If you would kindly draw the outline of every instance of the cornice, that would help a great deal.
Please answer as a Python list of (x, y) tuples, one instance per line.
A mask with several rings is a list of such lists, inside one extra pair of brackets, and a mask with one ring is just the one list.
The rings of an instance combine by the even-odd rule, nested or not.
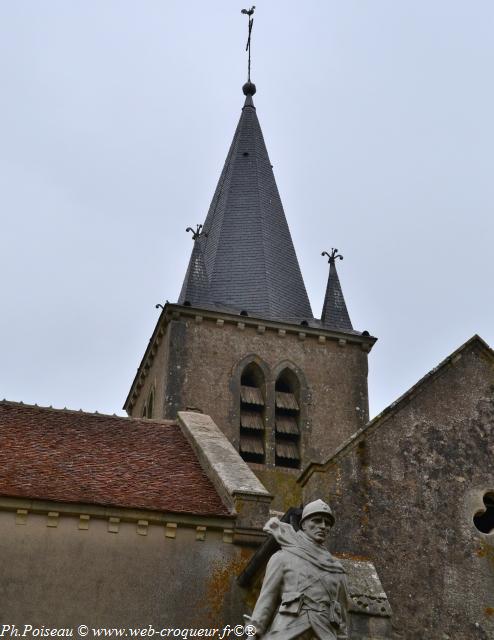
[(106, 520), (115, 519), (121, 522), (139, 523), (144, 521), (150, 524), (165, 525), (181, 525), (189, 527), (205, 526), (215, 530), (233, 529), (235, 522), (235, 516), (203, 516), (192, 514), (169, 512), (162, 512), (139, 509), (126, 509), (118, 507), (109, 507), (80, 503), (66, 503), (25, 498), (0, 496), (0, 511), (22, 512), (40, 514), (55, 514), (74, 517), (87, 516), (95, 519)]
[(160, 343), (165, 334), (168, 324), (173, 320), (184, 318), (193, 319), (196, 323), (213, 322), (218, 326), (231, 325), (241, 330), (253, 330), (259, 333), (272, 332), (277, 334), (281, 340), (288, 335), (296, 336), (300, 340), (317, 340), (322, 346), (328, 342), (335, 342), (343, 347), (349, 344), (359, 345), (368, 354), (377, 340), (374, 336), (355, 333), (340, 332), (319, 327), (313, 327), (292, 323), (276, 321), (250, 316), (246, 316), (229, 312), (195, 307), (170, 303), (166, 303), (158, 320), (138, 369), (123, 407), (129, 413), (146, 379), (152, 365)]

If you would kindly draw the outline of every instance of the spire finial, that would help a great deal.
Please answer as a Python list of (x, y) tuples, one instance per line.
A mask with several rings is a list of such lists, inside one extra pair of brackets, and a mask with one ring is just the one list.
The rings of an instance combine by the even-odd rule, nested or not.
[(340, 259), (343, 260), (343, 256), (339, 254), (338, 253), (338, 249), (336, 248), (332, 248), (331, 250), (331, 254), (328, 254), (326, 251), (322, 252), (321, 256), (327, 256), (328, 258), (328, 263), (331, 264), (335, 264), (336, 259)]
[(243, 87), (243, 91), (245, 95), (254, 95), (256, 89), (255, 85), (251, 81), (251, 74), (250, 76), (251, 68), (251, 35), (253, 24), (253, 14), (255, 10), (255, 6), (252, 6), (251, 9), (242, 9), (240, 13), (247, 15), (249, 19), (248, 24), (248, 37), (246, 46), (246, 50), (248, 53), (248, 74), (247, 83)]
[(191, 232), (192, 234), (192, 240), (195, 241), (199, 239), (201, 237), (207, 237), (207, 233), (202, 232), (203, 226), (202, 224), (197, 224), (196, 226), (196, 230), (195, 230), (191, 227), (186, 227), (186, 232)]

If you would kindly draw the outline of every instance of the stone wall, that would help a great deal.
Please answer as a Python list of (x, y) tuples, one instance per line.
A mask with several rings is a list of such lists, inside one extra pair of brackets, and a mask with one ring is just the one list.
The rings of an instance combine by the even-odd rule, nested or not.
[(473, 515), (486, 509), (483, 500), (486, 493), (494, 491), (494, 369), (492, 352), (475, 339), (434, 371), (366, 429), (327, 463), (313, 473), (304, 475), (304, 496), (306, 501), (319, 496), (335, 507), (337, 522), (332, 532), (332, 548), (350, 558), (361, 556), (372, 558), (392, 607), (396, 638), (447, 640), (486, 639), (494, 637), (494, 531), (490, 534), (481, 533), (474, 524)]
[(15, 624), (22, 629), (21, 625), (74, 627), (78, 625), (119, 627), (152, 625), (157, 629), (164, 627), (207, 627), (241, 623), (245, 608), (242, 595), (234, 580), (251, 556), (252, 550), (234, 545), (230, 524), (198, 519), (174, 522), (172, 514), (168, 522), (148, 522), (145, 526), (129, 512), (126, 520), (122, 512), (119, 523), (93, 514), (89, 520), (81, 520), (77, 514), (60, 513), (56, 518), (38, 509), (37, 513), (29, 511), (27, 515), (13, 511), (0, 511), (0, 609), (3, 624)]

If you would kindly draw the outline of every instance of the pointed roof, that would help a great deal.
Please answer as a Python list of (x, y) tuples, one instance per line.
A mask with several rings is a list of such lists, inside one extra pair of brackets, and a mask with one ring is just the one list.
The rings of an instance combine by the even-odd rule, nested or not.
[(310, 305), (272, 169), (253, 101), (256, 86), (247, 82), (243, 89), (246, 98), (242, 113), (204, 224), (203, 234), (197, 238), (183, 285), (179, 303), (189, 302), (194, 305), (223, 307), (232, 310), (247, 311), (249, 315), (275, 320), (300, 322), (313, 319)]
[(325, 252), (321, 255), (327, 255), (329, 260), (330, 268), (321, 318), (321, 322), (324, 327), (340, 331), (353, 331), (353, 329), (342, 291), (335, 263), (337, 258), (344, 259), (337, 253), (338, 249), (332, 249), (331, 256)]

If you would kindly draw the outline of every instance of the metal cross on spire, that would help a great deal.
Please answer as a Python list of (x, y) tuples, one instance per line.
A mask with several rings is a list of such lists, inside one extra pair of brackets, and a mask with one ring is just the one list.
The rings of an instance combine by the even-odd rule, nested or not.
[(246, 47), (246, 51), (248, 51), (248, 83), (252, 82), (250, 78), (251, 62), (251, 35), (253, 24), (253, 14), (255, 10), (255, 6), (252, 6), (251, 9), (241, 9), (241, 13), (246, 15), (249, 17), (248, 28), (248, 37)]

